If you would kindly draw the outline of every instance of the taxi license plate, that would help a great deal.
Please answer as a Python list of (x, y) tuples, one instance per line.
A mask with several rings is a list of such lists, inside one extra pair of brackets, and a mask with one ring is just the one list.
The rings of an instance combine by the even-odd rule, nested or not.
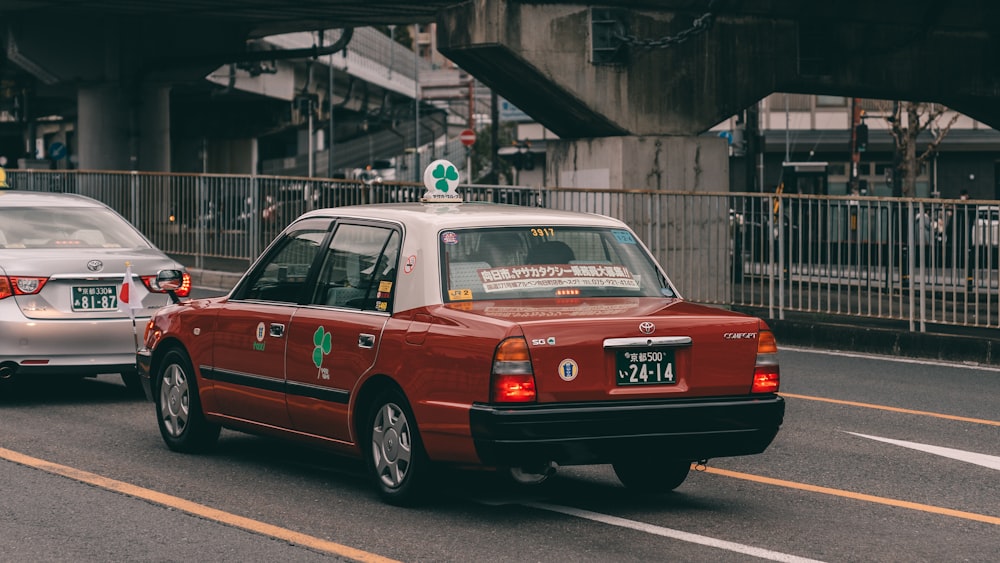
[(101, 311), (116, 310), (118, 306), (116, 290), (116, 286), (74, 286), (72, 289), (72, 311)]
[(618, 386), (662, 384), (676, 384), (676, 378), (674, 362), (674, 351), (670, 349), (627, 349), (616, 351), (616, 382)]

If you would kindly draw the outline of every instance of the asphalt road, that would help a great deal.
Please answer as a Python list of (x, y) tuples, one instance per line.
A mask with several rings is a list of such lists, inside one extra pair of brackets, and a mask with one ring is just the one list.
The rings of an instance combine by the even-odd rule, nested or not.
[(1000, 546), (1000, 370), (849, 356), (785, 348), (780, 353), (787, 408), (785, 423), (771, 449), (759, 456), (711, 460), (703, 471), (694, 472), (676, 492), (664, 495), (634, 495), (622, 488), (608, 466), (561, 468), (557, 477), (541, 488), (512, 487), (488, 472), (445, 472), (434, 500), (421, 508), (403, 509), (382, 504), (364, 477), (360, 463), (300, 447), (224, 430), (217, 452), (199, 457), (167, 451), (158, 434), (152, 404), (128, 396), (117, 377), (102, 376), (94, 380), (39, 383), (0, 398), (0, 561), (304, 561), (321, 560), (480, 561), (750, 561), (997, 561)]

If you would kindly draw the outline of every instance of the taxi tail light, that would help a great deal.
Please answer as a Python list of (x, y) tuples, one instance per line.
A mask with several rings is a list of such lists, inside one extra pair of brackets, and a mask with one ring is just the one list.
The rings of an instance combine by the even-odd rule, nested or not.
[[(180, 288), (173, 292), (179, 297), (189, 297), (192, 286), (191, 275), (184, 271), (182, 284)], [(154, 275), (150, 276), (141, 276), (142, 282), (150, 293), (167, 293), (167, 291), (159, 288), (156, 282), (157, 276)]]
[(498, 403), (519, 403), (536, 402), (536, 386), (526, 340), (520, 337), (512, 337), (501, 342), (494, 354), (491, 376), (491, 402)]
[(759, 331), (757, 342), (758, 342), (753, 383), (750, 393), (775, 393), (779, 391), (780, 373), (778, 361), (778, 351), (775, 337), (769, 329), (762, 327)]
[(9, 276), (0, 276), (0, 300), (15, 295), (31, 295), (39, 293), (49, 278), (41, 277)]

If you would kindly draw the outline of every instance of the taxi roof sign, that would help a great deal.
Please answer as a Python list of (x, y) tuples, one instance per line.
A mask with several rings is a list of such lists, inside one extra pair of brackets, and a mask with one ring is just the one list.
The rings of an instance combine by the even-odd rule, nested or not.
[(459, 174), (457, 169), (449, 160), (440, 159), (432, 162), (424, 169), (423, 180), (426, 190), (421, 198), (422, 202), (461, 202), (464, 198), (456, 191), (459, 184)]

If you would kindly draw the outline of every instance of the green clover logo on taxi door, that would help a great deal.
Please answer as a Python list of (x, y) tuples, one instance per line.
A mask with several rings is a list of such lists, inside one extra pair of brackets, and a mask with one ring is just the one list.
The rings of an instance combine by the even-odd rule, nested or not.
[(314, 333), (313, 340), (315, 347), (313, 354), (313, 362), (317, 368), (321, 368), (323, 357), (331, 352), (332, 344), (332, 337), (331, 333), (325, 331), (324, 327), (320, 325)]

